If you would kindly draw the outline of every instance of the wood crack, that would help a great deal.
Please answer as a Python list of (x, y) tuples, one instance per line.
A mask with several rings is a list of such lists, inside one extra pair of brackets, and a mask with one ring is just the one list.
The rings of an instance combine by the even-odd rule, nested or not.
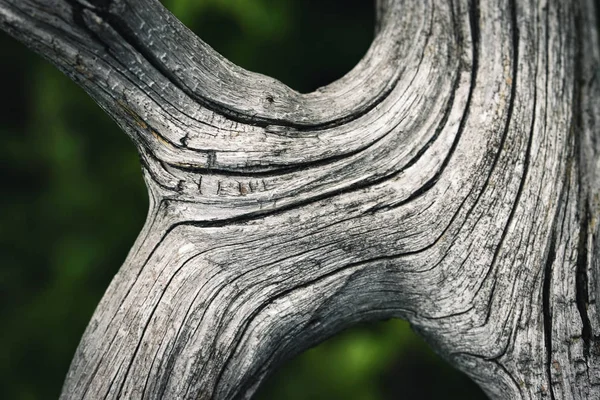
[(589, 208), (585, 199), (582, 199), (585, 205), (580, 217), (580, 229), (577, 255), (576, 282), (576, 302), (582, 324), (581, 336), (584, 343), (584, 355), (589, 359), (591, 346), (595, 339), (587, 310), (589, 302), (588, 285), (588, 277), (587, 273), (588, 267), (588, 241), (589, 221), (590, 217)]
[(544, 332), (544, 340), (546, 351), (546, 361), (545, 365), (550, 395), (552, 400), (555, 400), (554, 388), (553, 388), (551, 371), (552, 363), (552, 320), (551, 299), (552, 277), (552, 266), (556, 257), (556, 230), (553, 228), (545, 264), (542, 297), (543, 318)]
[[(579, 237), (577, 248), (575, 291), (577, 308), (582, 324), (581, 335), (584, 345), (583, 355), (586, 359), (590, 359), (590, 350), (597, 339), (594, 335), (588, 312), (589, 299), (588, 286), (588, 255), (590, 223), (591, 219), (590, 204), (588, 197), (588, 186), (585, 181), (584, 176), (585, 164), (583, 158), (582, 136), (573, 130), (582, 131), (582, 122), (581, 87), (584, 82), (579, 79), (574, 79), (573, 98), (573, 123), (570, 128), (575, 136), (575, 148), (580, 151), (577, 155), (578, 167)], [(574, 67), (576, 76), (580, 76), (583, 72), (581, 62), (582, 45), (578, 42), (576, 47)], [(576, 33), (579, 38), (583, 37), (580, 21), (581, 17), (577, 14), (581, 11), (575, 10)]]

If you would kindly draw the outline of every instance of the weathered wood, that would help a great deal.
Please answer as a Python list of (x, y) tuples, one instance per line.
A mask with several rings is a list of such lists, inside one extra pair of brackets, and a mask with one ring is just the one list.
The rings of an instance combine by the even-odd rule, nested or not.
[(248, 398), (279, 362), (357, 322), (392, 317), (407, 318), (439, 353), (478, 382), (493, 399), (600, 399), (600, 308), (595, 299), (600, 291), (600, 140), (598, 12), (592, 0), (377, 1), (377, 37), (363, 60), (343, 78), (310, 94), (299, 94), (276, 80), (235, 67), (194, 35), (155, 0), (0, 0), (0, 27), (40, 53), (82, 86), (137, 144), (151, 200), (147, 223), (96, 311), (77, 350), (63, 388), (62, 398)]

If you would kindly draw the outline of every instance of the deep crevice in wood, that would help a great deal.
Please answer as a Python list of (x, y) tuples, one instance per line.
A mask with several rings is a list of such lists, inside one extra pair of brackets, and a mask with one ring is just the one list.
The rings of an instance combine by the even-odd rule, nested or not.
[[(577, 166), (579, 186), (578, 198), (579, 206), (579, 235), (577, 247), (576, 274), (576, 278), (575, 282), (576, 288), (576, 299), (577, 309), (582, 322), (581, 334), (584, 344), (583, 353), (587, 360), (590, 356), (590, 350), (594, 337), (587, 309), (589, 304), (588, 281), (588, 246), (590, 223), (591, 217), (587, 186), (583, 177), (585, 165), (583, 155), (580, 153), (576, 155), (578, 160)], [(579, 77), (582, 72), (581, 63), (582, 51), (582, 47), (578, 42), (575, 54), (576, 54), (574, 70), (578, 77), (575, 81), (573, 108), (574, 120), (572, 130), (583, 131), (582, 117), (581, 96), (580, 88), (584, 83)], [(583, 37), (581, 26), (581, 10), (577, 9), (575, 16), (575, 29), (579, 37)], [(581, 135), (575, 132), (575, 140), (576, 148), (581, 149), (582, 145)]]
[(589, 212), (587, 203), (584, 199), (585, 204), (581, 217), (580, 215), (581, 220), (578, 249), (576, 277), (576, 302), (582, 324), (581, 336), (584, 342), (584, 355), (589, 358), (591, 344), (594, 338), (590, 321), (587, 310), (589, 302), (587, 268), (588, 270), (588, 253), (587, 249), (588, 243), (588, 228)]
[(552, 321), (551, 298), (552, 266), (555, 260), (556, 256), (555, 244), (556, 236), (555, 230), (553, 230), (551, 238), (544, 272), (543, 295), (543, 308), (544, 332), (544, 336), (546, 355), (546, 372), (549, 384), (549, 388), (551, 399), (554, 400), (555, 396), (552, 381), (551, 369), (552, 361)]

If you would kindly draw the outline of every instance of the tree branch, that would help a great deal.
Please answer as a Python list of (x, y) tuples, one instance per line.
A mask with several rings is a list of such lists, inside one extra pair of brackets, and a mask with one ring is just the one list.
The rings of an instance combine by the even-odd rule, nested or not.
[(149, 217), (134, 247), (98, 307), (76, 353), (63, 390), (62, 398), (248, 398), (277, 364), (356, 322), (393, 317), (406, 318), (442, 355), (477, 381), (493, 399), (586, 399), (600, 396), (600, 330), (596, 298), (599, 286), (600, 140), (598, 136), (598, 33), (593, 1), (378, 1), (378, 34), (366, 56), (345, 77), (312, 93), (299, 94), (274, 79), (243, 70), (218, 55), (154, 0), (0, 0), (0, 27), (49, 59), (82, 86), (138, 145), (151, 199)]

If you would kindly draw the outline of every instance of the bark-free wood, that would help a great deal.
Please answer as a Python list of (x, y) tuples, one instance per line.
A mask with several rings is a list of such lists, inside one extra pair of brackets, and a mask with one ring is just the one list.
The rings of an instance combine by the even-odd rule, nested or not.
[(357, 322), (392, 317), (407, 318), (441, 355), (475, 379), (493, 399), (600, 399), (600, 326), (597, 296), (600, 291), (600, 139), (598, 11), (591, 0), (377, 1), (377, 37), (363, 60), (343, 78), (310, 94), (299, 94), (278, 81), (232, 65), (194, 35), (155, 0), (0, 0), (0, 27), (40, 53), (80, 84), (138, 145), (152, 204), (145, 227), (93, 316), (76, 353), (63, 388), (62, 399), (134, 398), (248, 398), (278, 363)]

